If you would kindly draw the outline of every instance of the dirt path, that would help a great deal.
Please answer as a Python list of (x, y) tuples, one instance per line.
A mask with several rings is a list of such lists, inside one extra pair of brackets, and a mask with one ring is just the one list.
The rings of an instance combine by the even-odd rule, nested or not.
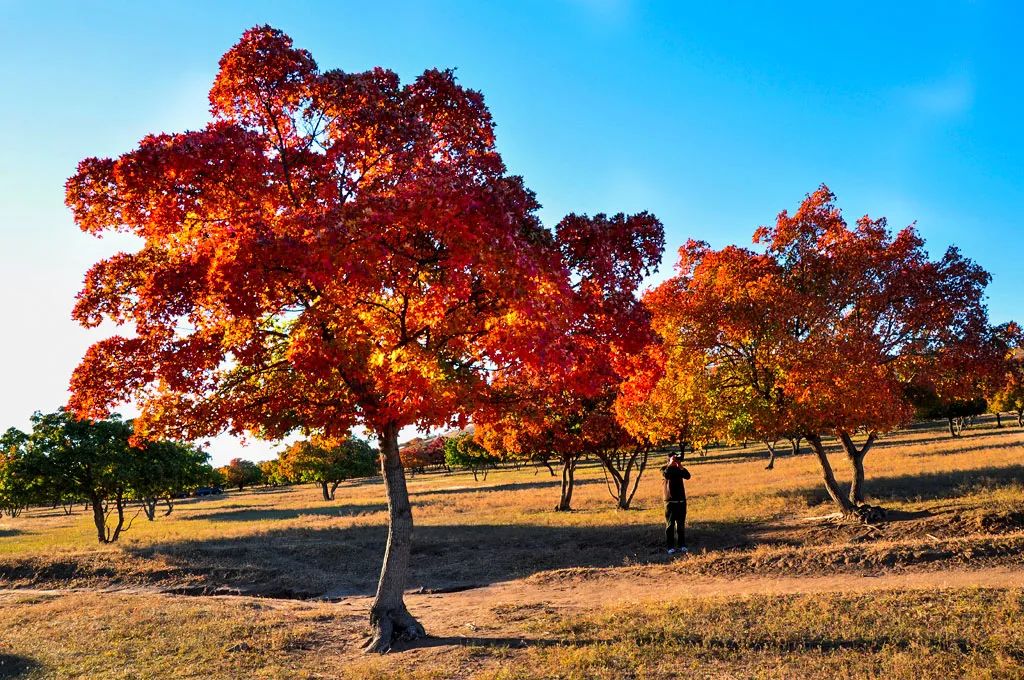
[[(744, 577), (730, 578), (681, 575), (666, 570), (662, 573), (645, 573), (639, 570), (616, 570), (607, 575), (568, 576), (555, 582), (539, 582), (530, 579), (506, 582), (456, 593), (436, 594), (407, 594), (406, 601), (410, 609), (434, 635), (453, 637), (487, 629), (513, 635), (507, 624), (496, 625), (494, 611), (503, 608), (556, 610), (566, 612), (594, 610), (611, 605), (678, 598), (727, 596), (740, 597), (758, 594), (771, 595), (830, 592), (857, 593), (881, 590), (910, 590), (981, 587), (1000, 588), (1024, 588), (1024, 571), (1010, 568), (988, 568), (977, 570), (921, 571), (883, 574), (875, 576), (841, 575), (797, 577)], [(371, 598), (347, 598), (337, 604), (355, 614), (368, 611)]]

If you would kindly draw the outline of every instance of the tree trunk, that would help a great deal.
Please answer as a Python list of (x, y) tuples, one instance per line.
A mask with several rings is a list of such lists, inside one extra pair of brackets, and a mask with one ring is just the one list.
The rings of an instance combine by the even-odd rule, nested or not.
[(952, 417), (947, 418), (948, 422), (948, 427), (951, 437), (955, 438), (959, 436), (959, 432), (956, 427), (955, 423), (955, 419)]
[(164, 498), (167, 508), (163, 516), (168, 516), (172, 513), (174, 508), (173, 501), (171, 495)]
[(330, 496), (329, 500), (333, 501), (335, 498), (337, 489), (340, 484), (340, 481), (334, 481), (331, 485), (329, 495)]
[(793, 457), (800, 455), (800, 445), (802, 437), (797, 437), (790, 439), (791, 448)]
[(323, 500), (327, 501), (331, 500), (328, 489), (328, 484), (325, 480), (320, 482)]
[(403, 467), (398, 452), (398, 425), (388, 424), (378, 434), (380, 439), (382, 470), (386, 488), (389, 517), (388, 539), (376, 595), (371, 607), (370, 617), (371, 637), (366, 646), (367, 651), (383, 653), (389, 650), (396, 640), (410, 640), (426, 636), (424, 628), (408, 611), (405, 605), (403, 595), (407, 580), (413, 528), (411, 508)]
[(90, 495), (90, 502), (93, 513), (94, 522), (97, 532), (99, 543), (107, 543), (108, 539), (106, 529), (106, 514), (103, 501), (98, 495)]
[(776, 452), (775, 443), (771, 442), (765, 441), (765, 444), (769, 452), (769, 461), (765, 469), (773, 471), (776, 457)]
[(819, 435), (815, 434), (806, 436), (819, 461), (820, 466), (822, 470), (823, 480), (827, 491), (832, 500), (844, 515), (850, 514), (854, 510), (854, 506), (850, 502), (841, 492), (835, 479), (833, 471), (826, 454)]
[(560, 493), (560, 500), (554, 511), (571, 511), (571, 502), (574, 485), (574, 470), (576, 462), (576, 457), (563, 457), (562, 475)]
[(117, 514), (117, 522), (113, 530), (110, 534), (108, 541), (112, 543), (117, 541), (124, 525), (124, 499), (122, 493), (118, 492), (115, 499), (115, 506)]
[(686, 445), (686, 441), (680, 436), (678, 443), (678, 448), (681, 459), (685, 460)]
[(158, 499), (156, 498), (144, 498), (142, 501), (144, 511), (146, 516), (149, 521), (154, 521), (155, 517), (156, 507)]
[(877, 438), (877, 433), (871, 431), (862, 447), (858, 449), (848, 432), (840, 430), (838, 433), (851, 465), (853, 475), (849, 495), (849, 499), (852, 504), (857, 505), (864, 503), (863, 489), (865, 477), (864, 473), (863, 462), (865, 456)]
[(997, 428), (1001, 428), (1003, 427), (1001, 421), (1001, 415), (998, 411), (994, 414), (996, 419), (997, 424)]
[(1024, 409), (1017, 409), (1017, 423), (1019, 427), (1024, 427)]

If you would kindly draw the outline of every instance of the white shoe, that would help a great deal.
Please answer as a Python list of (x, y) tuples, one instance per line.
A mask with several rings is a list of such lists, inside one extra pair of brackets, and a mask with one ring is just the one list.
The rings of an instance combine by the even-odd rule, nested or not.
[(689, 552), (688, 548), (684, 546), (677, 549), (676, 548), (676, 552), (680, 554), (689, 553)]
[(668, 554), (671, 555), (676, 553), (676, 549), (674, 548), (668, 548), (667, 551)]

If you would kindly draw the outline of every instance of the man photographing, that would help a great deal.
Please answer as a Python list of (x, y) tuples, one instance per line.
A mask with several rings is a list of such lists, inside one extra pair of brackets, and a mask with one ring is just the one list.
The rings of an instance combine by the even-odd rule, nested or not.
[(669, 454), (668, 464), (661, 469), (664, 479), (664, 492), (666, 527), (666, 539), (668, 554), (683, 553), (689, 552), (685, 545), (685, 523), (687, 506), (685, 493), (684, 480), (688, 480), (691, 476), (687, 469), (681, 465), (682, 457), (679, 453)]

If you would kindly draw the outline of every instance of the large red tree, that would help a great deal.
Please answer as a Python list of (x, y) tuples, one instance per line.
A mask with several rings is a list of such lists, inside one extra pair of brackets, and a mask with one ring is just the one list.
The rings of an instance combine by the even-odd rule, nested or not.
[(319, 70), (312, 57), (279, 31), (267, 26), (250, 29), (223, 57), (209, 97), (213, 122), (199, 131), (150, 135), (122, 157), (84, 159), (67, 185), (67, 202), (80, 229), (93, 234), (122, 230), (139, 236), (141, 248), (100, 261), (88, 272), (73, 315), (86, 327), (109, 320), (135, 331), (93, 344), (72, 377), (72, 405), (83, 417), (103, 415), (116, 403), (134, 399), (142, 412), (135, 424), (140, 437), (168, 434), (189, 439), (227, 431), (277, 438), (298, 430), (343, 438), (355, 424), (364, 426), (379, 439), (389, 510), (389, 537), (371, 619), (370, 649), (387, 650), (394, 639), (420, 637), (425, 631), (404, 605), (413, 521), (396, 437), (403, 426), (437, 427), (466, 416), (490, 371), (511, 361), (540, 363), (549, 306), (564, 281), (550, 235), (535, 218), (536, 201), (518, 177), (509, 176), (495, 147), (493, 123), (480, 93), (459, 86), (450, 72), (430, 70), (404, 86), (393, 72), (379, 68), (360, 73)]

